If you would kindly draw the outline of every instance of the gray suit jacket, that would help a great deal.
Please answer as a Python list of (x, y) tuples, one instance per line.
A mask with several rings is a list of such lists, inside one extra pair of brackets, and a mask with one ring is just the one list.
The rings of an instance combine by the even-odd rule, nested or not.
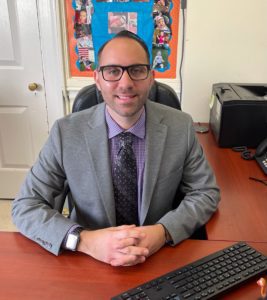
[[(22, 233), (54, 254), (59, 254), (63, 240), (70, 227), (77, 223), (87, 228), (94, 229), (116, 226), (115, 217), (115, 210), (107, 132), (107, 127), (105, 121), (105, 104), (100, 104), (87, 110), (66, 116), (55, 123), (48, 139), (41, 152), (37, 161), (29, 172), (17, 198), (14, 200), (12, 213), (14, 222)], [(175, 244), (189, 237), (197, 228), (206, 223), (216, 209), (219, 199), (219, 190), (216, 184), (215, 179), (196, 137), (190, 116), (182, 112), (147, 100), (146, 107), (146, 143), (145, 166), (140, 221), (141, 225), (161, 223), (167, 228), (172, 237)], [(68, 190), (74, 202), (74, 208), (69, 219), (65, 217), (59, 212), (63, 202)], [(182, 201), (176, 197), (178, 189), (185, 195)]]

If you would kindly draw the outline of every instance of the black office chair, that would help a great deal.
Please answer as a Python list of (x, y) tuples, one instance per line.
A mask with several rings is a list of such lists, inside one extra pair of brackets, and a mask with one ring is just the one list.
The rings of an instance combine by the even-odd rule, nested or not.
[[(149, 100), (156, 102), (181, 110), (179, 99), (175, 91), (169, 86), (161, 82), (155, 81), (150, 91), (149, 96)], [(75, 98), (73, 103), (72, 112), (77, 112), (91, 107), (104, 101), (103, 100), (101, 93), (97, 88), (95, 84), (91, 84), (93, 85), (86, 86), (80, 90)]]
[[(159, 82), (155, 80), (149, 94), (149, 100), (156, 102), (172, 107), (176, 109), (181, 110), (179, 99), (175, 91), (171, 87), (166, 84)], [(83, 110), (87, 109), (104, 101), (100, 91), (97, 89), (96, 84), (91, 84), (93, 85), (86, 86), (81, 89), (75, 97), (72, 109), (73, 113)], [(193, 239), (207, 239), (206, 228), (205, 230), (205, 225), (196, 230), (195, 233), (190, 237)], [(176, 195), (179, 199), (183, 199), (183, 194), (178, 190)], [(69, 205), (70, 210), (72, 206), (70, 198), (68, 202)]]

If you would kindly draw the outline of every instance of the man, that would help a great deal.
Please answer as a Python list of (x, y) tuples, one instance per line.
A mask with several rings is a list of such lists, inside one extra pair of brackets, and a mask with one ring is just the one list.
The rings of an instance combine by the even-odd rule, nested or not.
[[(219, 199), (219, 191), (214, 177), (196, 137), (190, 116), (180, 111), (147, 100), (154, 78), (154, 74), (149, 65), (149, 52), (144, 42), (138, 36), (123, 30), (99, 49), (98, 60), (99, 67), (94, 73), (95, 82), (103, 97), (105, 102), (83, 111), (65, 117), (55, 123), (37, 161), (30, 171), (13, 206), (13, 220), (22, 233), (56, 255), (65, 249), (77, 250), (114, 266), (128, 266), (144, 262), (146, 258), (157, 251), (168, 242), (174, 245), (191, 236), (194, 231), (207, 222), (217, 207)], [(136, 160), (137, 184), (136, 199), (130, 203), (130, 195), (135, 184), (124, 184), (130, 189), (128, 203), (118, 204), (119, 199), (116, 182), (116, 164), (122, 148), (119, 144), (120, 135), (126, 132), (133, 137), (132, 148)], [(57, 209), (62, 206), (65, 197), (68, 192), (73, 200), (74, 207), (69, 218), (63, 217)], [(118, 220), (123, 207), (127, 208), (128, 204), (135, 208), (127, 212), (124, 223)], [(130, 216), (136, 207), (137, 221), (131, 221)], [(185, 195), (182, 200), (177, 197), (177, 190)]]

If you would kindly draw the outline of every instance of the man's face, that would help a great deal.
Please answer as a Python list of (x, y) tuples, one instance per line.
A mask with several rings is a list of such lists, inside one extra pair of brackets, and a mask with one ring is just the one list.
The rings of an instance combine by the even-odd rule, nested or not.
[[(98, 89), (101, 91), (103, 98), (107, 105), (108, 110), (114, 120), (121, 125), (125, 122), (134, 124), (138, 119), (143, 109), (144, 104), (147, 99), (149, 92), (154, 80), (154, 74), (150, 71), (147, 79), (138, 81), (133, 81), (125, 69), (120, 81), (111, 82), (105, 81), (101, 72), (96, 71), (94, 72), (94, 76)], [(116, 38), (108, 43), (102, 51), (99, 61), (99, 66), (116, 65), (123, 66), (127, 66), (135, 64), (149, 64), (146, 54), (142, 46), (138, 44), (138, 42), (128, 38)]]

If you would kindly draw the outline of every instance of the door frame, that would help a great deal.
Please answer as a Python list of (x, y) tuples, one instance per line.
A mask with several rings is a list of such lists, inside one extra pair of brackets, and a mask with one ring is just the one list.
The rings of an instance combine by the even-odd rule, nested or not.
[(47, 106), (48, 124), (49, 131), (55, 121), (65, 115), (64, 106), (64, 94), (65, 88), (64, 79), (63, 62), (60, 26), (59, 10), (58, 1), (50, 0), (36, 0), (37, 5), (39, 29), (43, 67), (43, 72), (45, 88), (45, 94)]

